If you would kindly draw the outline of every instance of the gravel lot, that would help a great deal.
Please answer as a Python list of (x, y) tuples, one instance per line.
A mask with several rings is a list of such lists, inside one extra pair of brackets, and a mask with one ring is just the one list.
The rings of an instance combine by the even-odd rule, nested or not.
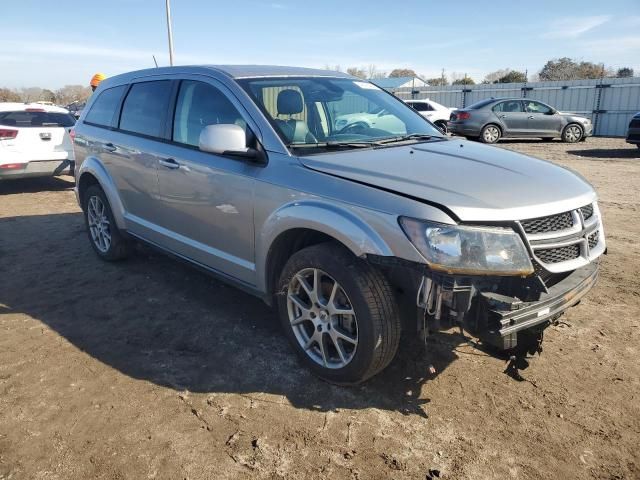
[(91, 251), (69, 177), (0, 183), (0, 479), (65, 479), (352, 478), (412, 478), (489, 479), (640, 479), (640, 210), (640, 151), (618, 139), (595, 138), (580, 144), (509, 142), (500, 146), (548, 159), (576, 170), (594, 184), (599, 193), (609, 247), (598, 286), (545, 335), (545, 351), (531, 362), (521, 383), (504, 374), (505, 361), (480, 351), (451, 332), (431, 337), (426, 352), (418, 346), (406, 346), (389, 369), (357, 389), (328, 386), (300, 368), (279, 329), (273, 312), (257, 299), (218, 282), (186, 266), (141, 247), (130, 260), (117, 264), (103, 264)]

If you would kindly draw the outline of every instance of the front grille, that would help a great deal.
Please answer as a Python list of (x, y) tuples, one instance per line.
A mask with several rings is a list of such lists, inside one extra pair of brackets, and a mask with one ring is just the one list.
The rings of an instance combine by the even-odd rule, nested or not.
[(575, 259), (580, 256), (580, 248), (578, 243), (566, 246), (535, 251), (538, 258), (543, 262), (549, 264), (558, 263)]
[(588, 245), (590, 249), (594, 248), (598, 243), (599, 239), (599, 231), (594, 232), (588, 236)]
[(526, 233), (531, 234), (544, 233), (568, 229), (573, 226), (573, 218), (570, 212), (566, 212), (559, 214), (550, 216), (531, 219), (522, 221), (521, 223)]
[(593, 206), (594, 205), (590, 204), (580, 208), (582, 214), (584, 219), (586, 220), (593, 216), (594, 210), (593, 211)]

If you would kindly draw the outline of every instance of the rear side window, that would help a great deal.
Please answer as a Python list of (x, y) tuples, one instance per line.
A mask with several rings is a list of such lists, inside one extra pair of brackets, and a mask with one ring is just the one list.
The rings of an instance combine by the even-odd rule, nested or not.
[(119, 127), (120, 129), (135, 133), (156, 137), (160, 137), (163, 129), (165, 115), (169, 107), (169, 101), (171, 93), (171, 82), (166, 80), (154, 81), (133, 84), (123, 104)]
[(427, 103), (417, 102), (413, 104), (413, 107), (418, 111), (433, 111), (433, 109), (430, 104)]
[(37, 127), (72, 127), (75, 123), (75, 118), (69, 114), (56, 112), (32, 111), (14, 111), (12, 112), (0, 112), (0, 125), (5, 126), (10, 126), (22, 128)]
[(86, 122), (97, 125), (110, 127), (112, 123), (113, 118), (125, 89), (127, 85), (121, 85), (103, 91), (93, 104), (85, 119)]
[(493, 112), (517, 113), (523, 112), (522, 102), (517, 100), (512, 100), (510, 101), (505, 101), (500, 103), (493, 107)]

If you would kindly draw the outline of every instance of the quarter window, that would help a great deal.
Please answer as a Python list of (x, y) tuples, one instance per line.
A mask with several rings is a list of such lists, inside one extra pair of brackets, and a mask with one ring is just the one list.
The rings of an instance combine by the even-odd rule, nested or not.
[(176, 142), (198, 147), (200, 134), (205, 126), (218, 124), (235, 124), (241, 126), (247, 132), (247, 125), (240, 113), (227, 97), (218, 89), (206, 83), (195, 81), (185, 80), (181, 84), (175, 111), (172, 140)]
[(107, 89), (102, 92), (92, 105), (90, 110), (84, 120), (89, 123), (101, 126), (106, 126), (110, 127), (121, 98), (127, 85), (119, 86)]
[(166, 80), (161, 81), (153, 81), (133, 84), (123, 104), (119, 128), (131, 132), (156, 137), (161, 137), (165, 113), (168, 111), (171, 88), (171, 82)]

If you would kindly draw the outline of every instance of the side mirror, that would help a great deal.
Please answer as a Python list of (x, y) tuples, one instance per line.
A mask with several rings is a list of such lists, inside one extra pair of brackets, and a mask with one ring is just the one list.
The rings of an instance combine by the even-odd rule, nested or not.
[(242, 157), (248, 159), (257, 164), (266, 164), (266, 155), (261, 151), (252, 148), (248, 148), (246, 144), (246, 135), (244, 130), (239, 126), (235, 124), (215, 124), (204, 127), (199, 138), (199, 149), (205, 152)]
[(547, 115), (553, 115), (557, 113), (557, 110), (553, 108), (551, 108), (549, 112), (548, 111)]
[(233, 124), (215, 124), (204, 127), (199, 136), (199, 150), (206, 152), (220, 154), (246, 154), (248, 150), (246, 143), (246, 138), (244, 130), (240, 126)]

